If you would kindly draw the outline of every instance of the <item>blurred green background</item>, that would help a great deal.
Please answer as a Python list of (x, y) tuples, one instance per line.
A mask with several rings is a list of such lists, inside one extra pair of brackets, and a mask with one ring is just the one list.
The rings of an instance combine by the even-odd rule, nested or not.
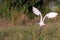
[[(0, 0), (0, 40), (60, 40), (60, 13), (59, 15), (60, 12), (60, 0)], [(46, 27), (43, 28), (45, 29), (43, 29), (41, 34), (38, 33), (40, 32), (38, 32), (40, 28), (40, 26), (38, 25), (40, 17), (34, 14), (32, 10), (32, 7), (35, 7), (40, 10), (43, 16), (48, 13), (54, 11), (52, 12), (57, 12), (58, 14), (58, 16), (56, 18), (50, 19), (46, 18), (45, 23), (46, 23)]]
[[(0, 17), (1, 19), (5, 19), (6, 21), (6, 19), (13, 23), (17, 22), (15, 23), (18, 24), (16, 23), (21, 21), (23, 23), (29, 22), (30, 21), (37, 17), (39, 16), (36, 16), (32, 11), (32, 7), (35, 7), (39, 9), (43, 15), (43, 16), (47, 13), (52, 11), (60, 13), (60, 1), (58, 0), (0, 0)], [(38, 19), (39, 19), (40, 18), (38, 18)]]

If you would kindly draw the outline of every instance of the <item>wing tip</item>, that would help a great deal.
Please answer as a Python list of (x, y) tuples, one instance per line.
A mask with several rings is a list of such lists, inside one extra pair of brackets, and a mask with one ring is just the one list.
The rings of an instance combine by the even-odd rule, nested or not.
[(32, 7), (33, 10), (35, 7)]

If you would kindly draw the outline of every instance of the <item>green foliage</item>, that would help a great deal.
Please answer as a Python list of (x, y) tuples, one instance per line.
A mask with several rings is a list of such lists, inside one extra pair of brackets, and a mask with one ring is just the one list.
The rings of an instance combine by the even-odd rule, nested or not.
[[(51, 11), (50, 10), (48, 5), (49, 1), (39, 0), (2, 0), (0, 4), (0, 15), (1, 15), (7, 18), (11, 18), (12, 16), (12, 12), (10, 11), (14, 10), (18, 11), (19, 13), (23, 13), (29, 17), (31, 19), (33, 19), (35, 15), (33, 14), (32, 9), (33, 6), (39, 9), (43, 14), (44, 16), (47, 12)], [(14, 12), (15, 12), (16, 11), (14, 11)], [(17, 12), (17, 14), (18, 14), (18, 13)]]
[(11, 18), (11, 12), (9, 11), (9, 7), (7, 6), (7, 2), (2, 2), (0, 6), (0, 14), (2, 17)]

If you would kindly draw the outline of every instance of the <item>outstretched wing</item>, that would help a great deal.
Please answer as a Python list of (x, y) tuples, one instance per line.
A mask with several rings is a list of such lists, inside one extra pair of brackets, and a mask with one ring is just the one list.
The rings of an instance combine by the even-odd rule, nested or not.
[(33, 7), (33, 10), (34, 14), (39, 15), (41, 15), (41, 13), (37, 8)]
[(56, 17), (58, 13), (54, 12), (49, 12), (51, 13), (46, 14), (43, 19), (43, 21), (44, 21), (46, 17), (51, 18), (52, 18)]
[(53, 18), (56, 17), (58, 13), (54, 12), (51, 12), (45, 15), (49, 18)]

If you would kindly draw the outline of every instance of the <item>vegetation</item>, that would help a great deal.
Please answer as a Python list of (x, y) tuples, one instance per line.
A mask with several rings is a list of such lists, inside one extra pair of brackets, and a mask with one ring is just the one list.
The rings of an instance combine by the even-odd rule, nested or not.
[[(39, 29), (40, 29), (39, 25), (36, 24), (32, 24), (31, 26), (28, 25), (28, 26), (14, 26), (14, 27), (13, 26), (12, 27), (0, 27), (0, 40), (60, 40), (60, 32), (59, 31), (60, 31), (60, 26), (54, 25), (57, 24), (55, 22), (51, 24), (50, 22), (48, 25), (50, 25), (43, 28), (43, 30), (41, 31), (41, 33), (39, 34)], [(55, 24), (54, 24), (55, 23)]]
[[(48, 5), (50, 1), (38, 0), (1, 0), (0, 3), (1, 1), (0, 6), (0, 15), (6, 17), (6, 18), (10, 18), (14, 15), (16, 15), (17, 12), (18, 15), (19, 12), (21, 14), (22, 13), (29, 17), (29, 18), (33, 19), (35, 15), (33, 14), (32, 9), (33, 6), (38, 7), (36, 8), (40, 9), (40, 11), (44, 14), (45, 14), (50, 11), (49, 6), (50, 5)], [(14, 12), (15, 12), (16, 12), (15, 14)], [(53, 1), (54, 1), (55, 0), (53, 0)], [(12, 12), (12, 11), (13, 11), (13, 12)]]
[(43, 16), (47, 13), (51, 11), (49, 6), (49, 2), (52, 1), (56, 2), (57, 6), (56, 12), (60, 13), (60, 2), (59, 4), (57, 0), (0, 0), (0, 40), (60, 40), (60, 18), (59, 20), (60, 16), (58, 14), (57, 18), (52, 19), (48, 19), (44, 21), (49, 23), (46, 23), (46, 27), (43, 28), (41, 32), (41, 34), (39, 34), (40, 32), (39, 31), (40, 27), (37, 23), (39, 22), (39, 17), (38, 17), (32, 12), (32, 8), (33, 6), (39, 9), (43, 14)]
[[(27, 22), (29, 18), (29, 20), (34, 19), (36, 15), (33, 14), (32, 9), (33, 6), (37, 8), (43, 13), (44, 16), (47, 13), (51, 11), (49, 7), (49, 3), (51, 0), (45, 0), (45, 1), (44, 0), (0, 0), (0, 18), (6, 19), (13, 22), (14, 24), (18, 19), (21, 20), (21, 18), (20, 17), (21, 17), (21, 15), (23, 16), (22, 18), (24, 19), (22, 21), (26, 20)], [(59, 12), (60, 11), (59, 8), (57, 8), (58, 11), (57, 12)], [(53, 2), (55, 1), (57, 3), (57, 1), (56, 0), (52, 0)], [(18, 15), (20, 16), (18, 17)], [(59, 5), (56, 5), (59, 6)], [(22, 14), (24, 14), (22, 15)], [(24, 16), (23, 15), (24, 15)]]

